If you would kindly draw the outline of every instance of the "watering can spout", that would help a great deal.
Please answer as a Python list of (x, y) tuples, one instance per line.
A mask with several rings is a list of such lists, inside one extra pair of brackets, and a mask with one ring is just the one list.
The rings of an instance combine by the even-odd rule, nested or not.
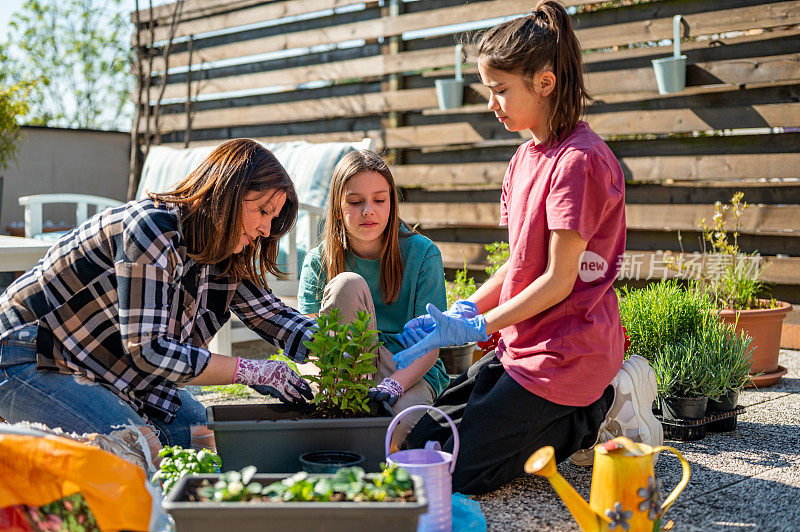
[(525, 472), (545, 477), (551, 484), (558, 495), (584, 532), (596, 532), (600, 530), (602, 518), (593, 511), (590, 506), (558, 472), (556, 466), (554, 448), (549, 445), (538, 450), (527, 459), (524, 468)]

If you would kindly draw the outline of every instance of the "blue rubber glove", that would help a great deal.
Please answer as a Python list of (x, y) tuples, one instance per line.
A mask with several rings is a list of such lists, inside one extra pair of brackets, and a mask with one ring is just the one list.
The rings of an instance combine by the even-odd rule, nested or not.
[(485, 321), (481, 313), (472, 318), (466, 318), (459, 315), (455, 316), (448, 316), (441, 312), (434, 305), (429, 303), (426, 308), (434, 322), (434, 330), (423, 337), (420, 341), (393, 355), (393, 360), (397, 365), (398, 369), (403, 369), (432, 350), (440, 347), (452, 345), (460, 345), (470, 342), (487, 340)]
[(386, 401), (390, 406), (394, 406), (404, 392), (402, 385), (398, 382), (390, 377), (386, 377), (376, 386), (369, 389), (367, 396), (371, 399), (378, 401)]
[[(416, 338), (422, 333), (429, 333), (433, 331), (435, 322), (429, 313), (408, 321), (404, 326), (404, 330), (395, 336), (404, 347), (409, 347), (420, 340)], [(443, 314), (454, 317), (459, 316), (467, 318), (474, 318), (480, 314), (476, 305), (468, 300), (458, 300)], [(412, 330), (417, 334), (411, 335)]]

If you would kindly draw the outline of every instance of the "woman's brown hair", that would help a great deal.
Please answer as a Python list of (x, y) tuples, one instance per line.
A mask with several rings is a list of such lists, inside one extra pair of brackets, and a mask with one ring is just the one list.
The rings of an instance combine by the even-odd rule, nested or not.
[(554, 0), (541, 0), (530, 15), (505, 22), (484, 32), (476, 44), (470, 46), (472, 53), (489, 68), (521, 75), (532, 82), (534, 75), (546, 69), (552, 70), (556, 78), (556, 87), (551, 96), (552, 101), (547, 122), (548, 128), (548, 142), (553, 142), (566, 136), (576, 127), (583, 112), (584, 99), (590, 100), (583, 81), (581, 47), (572, 27), (569, 16), (563, 6)]
[(324, 244), (322, 248), (322, 261), (329, 280), (346, 270), (347, 237), (342, 206), (344, 190), (346, 183), (361, 172), (374, 171), (382, 175), (387, 181), (390, 191), (390, 210), (387, 225), (381, 236), (380, 265), (380, 280), (382, 296), (385, 303), (390, 304), (397, 300), (402, 282), (403, 266), (399, 244), (400, 221), (398, 213), (398, 197), (393, 177), (388, 166), (378, 154), (368, 150), (356, 150), (348, 153), (338, 162), (333, 172), (328, 203), (328, 211), (324, 231)]
[[(234, 139), (224, 143), (211, 152), (200, 165), (170, 191), (163, 193), (147, 193), (153, 200), (180, 206), (183, 234), (187, 244), (188, 255), (200, 263), (220, 265), (225, 275), (229, 275), (237, 282), (245, 279), (267, 287), (266, 274), (270, 273), (279, 277), (286, 276), (277, 266), (278, 244), (281, 237), (290, 231), (295, 222), (298, 209), (298, 199), (291, 179), (276, 157), (267, 149), (251, 139)], [(240, 241), (242, 230), (242, 208), (246, 193), (251, 192), (286, 193), (286, 201), (279, 214), (273, 219), (269, 237), (260, 237), (237, 254), (232, 253)]]

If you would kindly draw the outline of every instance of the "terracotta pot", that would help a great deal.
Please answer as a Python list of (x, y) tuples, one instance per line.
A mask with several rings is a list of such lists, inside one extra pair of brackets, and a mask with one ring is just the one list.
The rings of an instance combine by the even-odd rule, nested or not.
[(759, 373), (771, 374), (779, 371), (778, 360), (780, 346), (782, 323), (786, 315), (792, 308), (791, 304), (779, 301), (779, 307), (775, 308), (748, 310), (720, 310), (720, 318), (727, 323), (734, 324), (736, 331), (744, 331), (753, 338), (751, 345), (753, 349), (751, 375)]

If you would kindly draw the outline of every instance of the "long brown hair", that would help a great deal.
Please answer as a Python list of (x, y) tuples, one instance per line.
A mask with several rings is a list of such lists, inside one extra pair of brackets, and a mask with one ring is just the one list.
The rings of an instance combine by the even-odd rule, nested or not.
[(390, 209), (387, 225), (381, 236), (380, 267), (380, 280), (382, 296), (385, 303), (390, 304), (397, 300), (402, 283), (403, 266), (399, 244), (400, 221), (398, 213), (398, 197), (393, 177), (388, 166), (378, 154), (368, 150), (356, 150), (348, 153), (338, 162), (333, 172), (328, 203), (328, 211), (324, 231), (324, 244), (322, 248), (322, 260), (329, 280), (346, 270), (346, 257), (347, 237), (342, 206), (344, 189), (347, 182), (361, 172), (374, 171), (382, 175), (389, 185)]
[[(215, 149), (185, 178), (170, 191), (163, 193), (147, 193), (152, 200), (180, 206), (183, 234), (187, 243), (188, 255), (200, 263), (221, 265), (224, 274), (229, 275), (237, 282), (245, 279), (267, 287), (266, 274), (271, 273), (279, 277), (286, 277), (277, 264), (279, 239), (291, 229), (295, 222), (298, 209), (298, 200), (292, 181), (284, 168), (271, 152), (251, 139), (236, 139), (225, 142)], [(259, 236), (252, 245), (247, 246), (238, 254), (233, 253), (240, 240), (242, 232), (242, 208), (245, 195), (251, 191), (286, 194), (286, 201), (279, 214), (273, 220), (268, 238)]]
[(581, 47), (573, 29), (569, 16), (561, 4), (553, 0), (541, 0), (530, 15), (505, 22), (484, 32), (477, 43), (470, 46), (471, 52), (489, 68), (517, 74), (532, 82), (534, 75), (546, 69), (552, 69), (556, 79), (556, 87), (551, 97), (552, 101), (547, 121), (549, 143), (566, 136), (576, 127), (583, 112), (584, 100), (591, 100), (583, 81)]

